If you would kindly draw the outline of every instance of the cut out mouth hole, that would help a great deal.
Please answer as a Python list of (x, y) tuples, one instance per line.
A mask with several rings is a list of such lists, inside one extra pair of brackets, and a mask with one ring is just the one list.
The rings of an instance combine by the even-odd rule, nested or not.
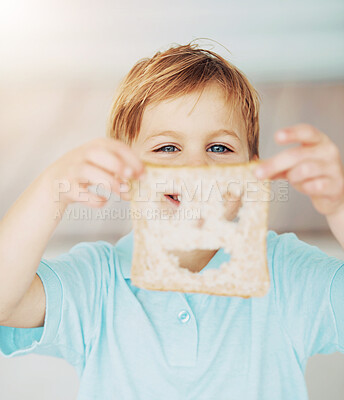
[[(191, 273), (198, 274), (202, 272), (205, 267), (211, 260), (215, 255), (218, 249), (211, 249), (213, 250), (205, 249), (196, 249), (192, 250), (177, 250), (169, 251), (168, 254), (178, 257), (178, 268), (185, 269), (189, 270)], [(202, 263), (202, 265), (196, 264), (188, 261), (193, 260), (196, 253), (198, 257), (203, 257), (205, 258)], [(190, 266), (193, 265), (193, 267)]]

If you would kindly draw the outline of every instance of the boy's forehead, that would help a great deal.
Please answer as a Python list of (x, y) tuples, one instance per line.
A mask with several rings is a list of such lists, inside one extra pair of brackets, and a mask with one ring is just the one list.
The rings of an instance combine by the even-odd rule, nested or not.
[(216, 108), (224, 107), (227, 109), (236, 109), (238, 100), (235, 95), (226, 96), (225, 90), (217, 84), (209, 84), (201, 89), (192, 91), (187, 93), (181, 93), (174, 96), (165, 98), (163, 96), (160, 100), (148, 103), (144, 111), (145, 113), (160, 112), (166, 110), (175, 109), (176, 111), (190, 114), (196, 113), (201, 109), (205, 108), (210, 111), (209, 105), (216, 103)]
[(151, 136), (162, 132), (177, 131), (184, 132), (188, 127), (211, 132), (223, 130), (231, 130), (237, 132), (239, 136), (245, 132), (245, 125), (241, 109), (236, 99), (231, 98), (227, 99), (223, 90), (217, 86), (213, 85), (200, 92), (194, 92), (184, 95), (159, 101), (147, 105), (143, 113), (140, 130), (140, 136)]

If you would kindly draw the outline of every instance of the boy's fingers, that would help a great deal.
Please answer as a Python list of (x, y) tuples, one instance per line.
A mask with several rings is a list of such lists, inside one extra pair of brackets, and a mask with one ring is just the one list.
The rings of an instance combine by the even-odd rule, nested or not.
[(88, 180), (90, 185), (100, 185), (100, 184), (106, 187), (107, 188), (111, 188), (114, 182), (114, 175), (110, 173), (106, 170), (104, 170), (98, 166), (94, 165), (90, 163), (87, 163), (82, 166), (79, 172), (79, 176), (78, 179)]
[(284, 171), (274, 176), (274, 180), (288, 180), (287, 173), (289, 171)]
[[(138, 177), (143, 171), (144, 167), (143, 163), (130, 147), (122, 141), (107, 137), (103, 137), (92, 140), (85, 145), (86, 150), (85, 157), (94, 163), (106, 168), (112, 173), (117, 172), (119, 167), (105, 155), (107, 153), (111, 156), (121, 160), (123, 164), (128, 167), (127, 170), (127, 178), (131, 175)], [(102, 157), (104, 157), (104, 161), (100, 161)]]
[(115, 179), (115, 182), (113, 186), (113, 191), (119, 195), (121, 199), (129, 201), (131, 198), (130, 192), (131, 188), (130, 182), (125, 180), (124, 181), (120, 179)]
[(102, 149), (98, 150), (93, 150), (86, 154), (86, 160), (93, 165), (97, 166), (113, 175), (114, 171), (123, 172), (124, 167), (123, 162), (118, 156), (108, 151), (105, 151)]
[(269, 178), (274, 179), (283, 172), (292, 168), (301, 162), (307, 159), (321, 161), (330, 165), (341, 165), (340, 155), (338, 147), (326, 136), (320, 144), (305, 146), (307, 145), (301, 145), (281, 152), (267, 160), (261, 161), (255, 170), (256, 177), (259, 179)]
[(90, 163), (99, 167), (111, 174), (115, 173), (124, 178), (128, 178), (134, 176), (138, 176), (142, 173), (143, 167), (142, 169), (143, 164), (140, 160), (141, 165), (138, 169), (138, 163), (134, 161), (133, 163), (131, 156), (128, 160), (125, 155), (116, 154), (107, 149), (101, 148), (97, 149), (92, 149), (86, 153), (86, 160)]
[(305, 160), (295, 166), (285, 173), (288, 180), (293, 184), (297, 184), (301, 182), (306, 180), (315, 178), (319, 176), (323, 176), (328, 175), (326, 170), (327, 164), (321, 160)]
[(283, 144), (294, 143), (311, 144), (315, 144), (319, 143), (327, 137), (324, 134), (312, 126), (304, 124), (300, 124), (291, 127), (285, 128), (276, 132), (275, 135), (275, 140), (279, 143)]
[(108, 199), (104, 197), (100, 196), (95, 193), (88, 191), (90, 192), (85, 193), (85, 196), (87, 196), (87, 199), (81, 200), (79, 202), (84, 205), (94, 208), (98, 208), (102, 207), (107, 203)]
[(295, 188), (301, 192), (311, 197), (318, 196), (325, 197), (329, 197), (332, 195), (331, 190), (331, 181), (329, 177), (325, 176), (319, 176), (315, 178), (303, 181), (295, 185)]
[(274, 179), (278, 176), (283, 172), (288, 170), (299, 163), (305, 159), (310, 158), (314, 158), (318, 156), (317, 152), (312, 148), (300, 146), (294, 148), (288, 149), (279, 153), (271, 158), (261, 162), (255, 170), (255, 174), (257, 178), (261, 179), (266, 178)]
[(125, 192), (121, 192), (120, 196), (122, 200), (129, 201), (131, 200), (131, 196), (130, 193)]
[(141, 160), (128, 145), (120, 141), (116, 140), (110, 140), (110, 150), (115, 154), (120, 157), (131, 167), (134, 174), (138, 175), (143, 172), (144, 168), (144, 166)]

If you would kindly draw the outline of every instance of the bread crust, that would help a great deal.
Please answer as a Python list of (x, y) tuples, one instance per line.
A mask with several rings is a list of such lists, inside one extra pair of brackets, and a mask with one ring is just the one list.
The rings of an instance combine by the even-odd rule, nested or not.
[[(134, 245), (131, 274), (132, 283), (136, 286), (151, 290), (202, 293), (211, 295), (248, 297), (265, 295), (268, 291), (270, 282), (267, 262), (266, 243), (270, 189), (269, 180), (260, 181), (254, 176), (253, 171), (258, 162), (232, 164), (219, 164), (200, 166), (168, 166), (145, 163), (145, 178), (132, 181), (131, 205), (134, 233)], [(170, 253), (174, 250), (184, 250), (205, 249), (214, 250), (221, 248), (230, 255), (230, 260), (221, 264), (218, 269), (209, 269), (195, 273), (179, 266), (178, 257)], [(238, 221), (226, 220), (224, 198), (229, 193), (234, 198), (241, 199), (242, 206), (237, 215)], [(181, 194), (181, 202), (177, 208), (169, 207), (169, 213), (163, 214), (167, 204), (164, 194)], [(190, 214), (194, 210), (198, 211), (197, 218), (192, 218), (195, 214)], [(201, 185), (201, 190), (197, 193), (197, 185)], [(180, 218), (183, 210), (185, 218)], [(188, 219), (185, 212), (190, 211)], [(171, 182), (176, 186), (172, 190)]]

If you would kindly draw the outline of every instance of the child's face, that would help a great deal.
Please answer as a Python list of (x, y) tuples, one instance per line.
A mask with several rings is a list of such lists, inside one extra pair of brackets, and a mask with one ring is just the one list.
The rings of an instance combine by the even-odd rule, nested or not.
[(226, 102), (221, 88), (214, 83), (206, 87), (199, 98), (199, 93), (193, 93), (147, 106), (143, 114), (141, 126), (138, 136), (131, 146), (141, 159), (148, 162), (167, 165), (197, 165), (217, 163), (235, 163), (249, 161), (247, 138), (240, 110), (233, 110), (229, 112), (231, 106)]
[[(144, 111), (140, 130), (137, 139), (131, 144), (132, 148), (142, 160), (152, 163), (168, 165), (200, 165), (218, 163), (236, 163), (249, 161), (249, 154), (246, 133), (240, 110), (231, 110), (231, 105), (226, 102), (221, 88), (215, 84), (207, 86), (199, 98), (199, 93), (193, 93), (173, 99), (150, 105)], [(231, 220), (236, 216), (241, 204), (240, 198), (230, 198), (225, 204), (227, 219)], [(166, 195), (166, 206), (174, 208), (179, 205), (179, 200), (171, 199), (171, 195)]]

